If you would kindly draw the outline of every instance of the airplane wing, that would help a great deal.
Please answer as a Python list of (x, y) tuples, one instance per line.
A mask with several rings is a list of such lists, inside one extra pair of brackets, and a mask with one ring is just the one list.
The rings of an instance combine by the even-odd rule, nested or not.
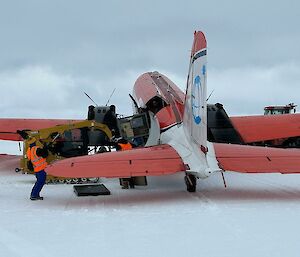
[(0, 121), (0, 140), (22, 141), (22, 139), (19, 134), (17, 134), (16, 130), (22, 130), (27, 129), (32, 130), (45, 128), (54, 126), (64, 124), (71, 122), (76, 122), (79, 120), (75, 120), (53, 119), (7, 119), (1, 118)]
[(286, 149), (262, 147), (239, 145), (227, 144), (213, 143), (217, 160), (219, 165), (223, 170), (240, 172), (245, 173), (280, 173), (284, 174), (295, 173), (300, 173), (300, 149)]
[(135, 176), (154, 176), (170, 174), (178, 172), (182, 172), (186, 170), (181, 158), (175, 150), (170, 145), (161, 145), (157, 146), (142, 148), (137, 148), (132, 150), (106, 153), (70, 158), (55, 162), (46, 168), (47, 173), (55, 176), (64, 177), (105, 177), (109, 178), (116, 177), (120, 178)]
[(279, 139), (283, 138), (296, 137), (300, 135), (300, 114), (286, 114), (282, 115), (270, 115), (248, 116), (234, 117), (230, 117), (231, 122), (235, 128), (239, 133), (245, 143), (250, 143), (270, 140)]

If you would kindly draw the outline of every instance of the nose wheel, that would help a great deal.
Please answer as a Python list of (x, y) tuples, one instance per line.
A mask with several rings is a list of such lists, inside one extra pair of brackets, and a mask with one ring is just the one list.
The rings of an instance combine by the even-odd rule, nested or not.
[(190, 192), (195, 192), (196, 190), (197, 180), (195, 176), (191, 174), (187, 174), (184, 178), (187, 188), (187, 191)]

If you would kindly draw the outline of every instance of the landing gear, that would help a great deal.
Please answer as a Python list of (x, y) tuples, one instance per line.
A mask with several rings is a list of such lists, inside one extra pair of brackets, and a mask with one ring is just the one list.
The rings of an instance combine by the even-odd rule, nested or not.
[(21, 169), (19, 168), (15, 168), (15, 172), (17, 172), (17, 173), (21, 171)]
[(190, 192), (195, 192), (196, 190), (196, 188), (197, 180), (195, 176), (191, 174), (187, 174), (184, 179), (185, 179), (185, 182), (187, 187), (187, 191)]

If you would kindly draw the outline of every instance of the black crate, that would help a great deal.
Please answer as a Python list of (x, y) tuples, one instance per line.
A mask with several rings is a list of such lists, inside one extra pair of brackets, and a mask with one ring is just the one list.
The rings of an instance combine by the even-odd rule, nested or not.
[(74, 187), (74, 191), (77, 196), (91, 196), (106, 195), (110, 195), (110, 191), (102, 184), (99, 184), (95, 185), (75, 185)]

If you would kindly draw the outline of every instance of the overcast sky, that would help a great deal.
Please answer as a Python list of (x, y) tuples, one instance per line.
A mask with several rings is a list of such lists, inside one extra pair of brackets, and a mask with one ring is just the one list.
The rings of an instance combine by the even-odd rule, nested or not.
[(144, 72), (156, 70), (166, 75), (184, 90), (194, 30), (201, 30), (205, 32), (208, 44), (208, 92), (214, 89), (214, 93), (210, 99), (211, 103), (222, 102), (229, 115), (262, 114), (264, 106), (274, 104), (286, 104), (293, 102), (300, 105), (300, 1), (264, 1), (260, 0), (244, 1), (122, 1), (96, 1), (44, 0), (8, 1), (0, 0), (0, 59), (1, 117), (64, 118), (85, 118), (90, 100), (83, 94), (84, 90), (99, 104), (105, 104), (114, 87), (116, 91), (109, 103), (116, 104), (118, 113), (131, 115), (131, 103), (128, 96), (137, 77)]

